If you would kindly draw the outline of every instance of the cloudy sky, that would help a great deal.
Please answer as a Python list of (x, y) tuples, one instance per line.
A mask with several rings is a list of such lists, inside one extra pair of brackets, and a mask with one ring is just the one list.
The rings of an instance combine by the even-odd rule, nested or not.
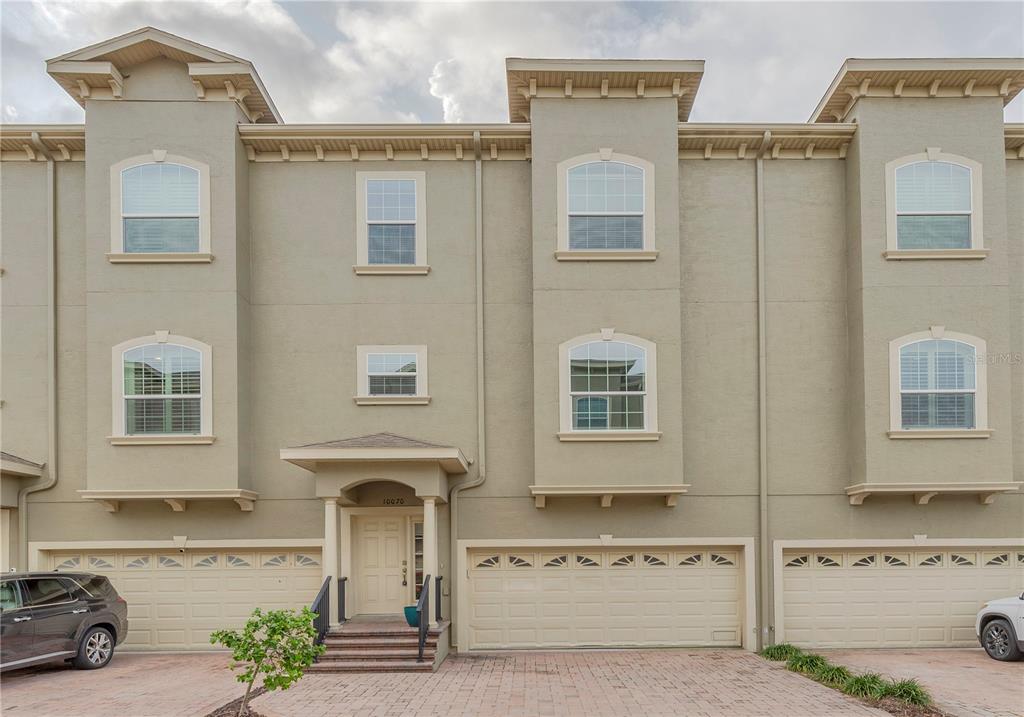
[[(805, 121), (845, 57), (1024, 56), (1024, 2), (796, 3), (764, 2), (670, 3), (579, 2), (534, 4), (523, 2), (436, 3), (243, 2), (69, 2), (0, 0), (0, 119), (5, 122), (82, 122), (84, 113), (45, 73), (44, 60), (149, 24), (253, 61), (287, 122), (507, 122), (503, 69), (505, 56), (660, 58), (706, 59), (706, 73), (691, 117), (692, 121)], [(1006, 110), (1007, 121), (1024, 122), (1024, 103), (1019, 96)]]

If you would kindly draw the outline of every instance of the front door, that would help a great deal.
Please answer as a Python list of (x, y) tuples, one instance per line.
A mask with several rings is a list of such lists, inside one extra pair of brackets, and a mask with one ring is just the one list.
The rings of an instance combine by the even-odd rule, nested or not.
[(388, 517), (372, 516), (360, 516), (355, 520), (354, 540), (359, 612), (365, 614), (399, 614), (410, 599), (409, 582), (412, 577), (408, 559), (405, 516)]

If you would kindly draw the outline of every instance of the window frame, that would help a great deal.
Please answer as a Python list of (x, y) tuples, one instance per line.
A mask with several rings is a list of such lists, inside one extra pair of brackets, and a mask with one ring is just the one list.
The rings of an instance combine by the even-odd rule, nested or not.
[[(982, 259), (989, 253), (984, 245), (983, 226), (982, 163), (963, 156), (943, 152), (937, 148), (928, 148), (925, 152), (908, 155), (889, 161), (885, 167), (886, 217), (886, 247), (882, 257), (892, 260), (923, 259)], [(902, 249), (898, 246), (896, 174), (899, 169), (920, 162), (941, 162), (961, 166), (970, 172), (971, 206), (969, 223), (971, 244), (969, 248), (946, 249), (942, 248)], [(963, 212), (954, 212), (959, 216)]]
[[(610, 149), (602, 148), (598, 152), (580, 155), (559, 162), (556, 167), (556, 184), (557, 238), (555, 258), (561, 261), (627, 261), (631, 260), (652, 261), (657, 258), (655, 227), (655, 188), (656, 174), (654, 164), (640, 157), (614, 152)], [(643, 241), (641, 249), (571, 249), (569, 242), (569, 170), (588, 164), (608, 161), (621, 163), (641, 170), (643, 177), (643, 219), (642, 223)]]
[[(948, 331), (939, 325), (929, 330), (908, 334), (890, 341), (889, 349), (890, 399), (890, 427), (888, 433), (889, 438), (987, 438), (992, 434), (988, 421), (987, 382), (987, 345), (984, 339), (971, 335)], [(946, 340), (971, 346), (975, 352), (975, 375), (974, 404), (975, 426), (969, 429), (957, 428), (919, 428), (905, 429), (902, 424), (901, 351), (907, 346), (926, 340)]]
[[(110, 250), (106, 257), (112, 263), (209, 263), (213, 258), (211, 251), (210, 172), (209, 165), (191, 158), (155, 149), (149, 153), (128, 158), (114, 164), (110, 167), (110, 225), (111, 235)], [(124, 251), (123, 210), (123, 175), (125, 171), (148, 164), (176, 164), (196, 170), (199, 174), (199, 246), (197, 252), (128, 252)]]
[[(170, 334), (165, 331), (158, 331), (153, 334), (126, 340), (113, 347), (111, 355), (111, 375), (112, 419), (110, 441), (111, 445), (141, 445), (210, 444), (214, 442), (213, 425), (213, 391), (212, 346), (188, 337)], [(176, 345), (198, 351), (201, 357), (200, 372), (200, 432), (196, 434), (128, 434), (125, 425), (124, 365), (125, 355), (130, 350), (152, 344)]]
[[(359, 345), (356, 354), (356, 392), (352, 400), (358, 405), (426, 405), (430, 403), (430, 398), (428, 383), (428, 358), (426, 345)], [(414, 354), (416, 358), (416, 394), (371, 395), (369, 391), (369, 380), (368, 359), (371, 354)]]
[[(356, 173), (356, 263), (352, 268), (357, 275), (427, 275), (430, 270), (427, 260), (426, 187), (426, 171), (361, 171)], [(415, 262), (411, 264), (369, 264), (368, 235), (367, 182), (371, 180), (411, 180), (415, 182), (416, 219), (414, 224), (415, 228)], [(394, 223), (408, 224), (411, 222), (389, 222)]]
[[(605, 441), (657, 441), (662, 435), (658, 430), (657, 380), (657, 348), (654, 342), (633, 335), (617, 332), (613, 329), (603, 329), (599, 332), (578, 336), (559, 344), (558, 382), (559, 425), (558, 438), (562, 442)], [(573, 428), (570, 354), (572, 349), (589, 343), (603, 341), (614, 341), (633, 345), (642, 349), (645, 353), (644, 429), (640, 430), (595, 429), (581, 430)]]

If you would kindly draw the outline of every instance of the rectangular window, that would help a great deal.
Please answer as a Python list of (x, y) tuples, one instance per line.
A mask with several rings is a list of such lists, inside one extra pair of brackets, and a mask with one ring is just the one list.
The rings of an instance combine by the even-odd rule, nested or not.
[(568, 170), (568, 247), (574, 250), (641, 250), (644, 244), (644, 172), (641, 168), (615, 161), (588, 162)]
[(392, 264), (397, 265), (416, 265), (416, 227), (417, 218), (416, 181), (412, 179), (366, 179), (366, 213), (368, 249), (368, 263), (372, 265)]
[(417, 396), (417, 357), (415, 353), (369, 353), (367, 357), (367, 374), (368, 396)]
[(895, 169), (896, 228), (898, 249), (905, 250), (971, 249), (972, 173), (968, 167), (941, 161), (922, 161), (904, 165)]
[(200, 173), (196, 168), (168, 162), (142, 164), (123, 170), (121, 174), (122, 190), (122, 211), (123, 249), (124, 253), (192, 253), (200, 251)]
[(124, 391), (125, 435), (154, 434), (199, 434), (201, 430), (202, 399), (201, 388), (201, 356), (199, 352), (187, 347), (170, 344), (149, 344), (129, 350), (124, 356)]
[(975, 427), (975, 398), (976, 392), (975, 349), (967, 344), (946, 340), (924, 340), (904, 346), (900, 351), (901, 424), (904, 430), (921, 429), (971, 429)]

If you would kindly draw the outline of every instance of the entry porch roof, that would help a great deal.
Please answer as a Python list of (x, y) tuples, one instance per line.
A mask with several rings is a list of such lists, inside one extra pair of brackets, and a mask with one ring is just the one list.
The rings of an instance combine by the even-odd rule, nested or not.
[(459, 448), (420, 440), (386, 432), (372, 434), (280, 449), (281, 459), (315, 473), (317, 463), (337, 463), (398, 462), (437, 463), (447, 474), (462, 474), (468, 471), (469, 462)]

